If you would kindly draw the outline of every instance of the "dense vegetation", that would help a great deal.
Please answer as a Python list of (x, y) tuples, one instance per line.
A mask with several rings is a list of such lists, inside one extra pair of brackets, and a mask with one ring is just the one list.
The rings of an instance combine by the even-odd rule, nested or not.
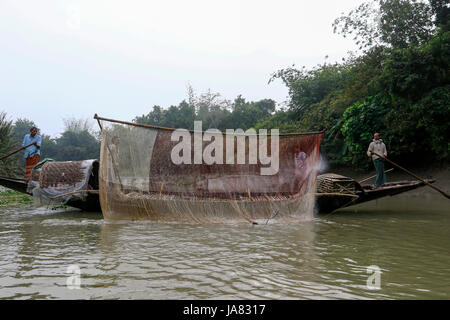
[[(340, 63), (324, 63), (310, 69), (291, 67), (274, 72), (269, 82), (281, 80), (289, 90), (288, 106), (280, 110), (275, 109), (275, 101), (267, 99), (249, 103), (241, 95), (232, 101), (222, 99), (218, 93), (195, 94), (192, 88), (188, 87), (188, 98), (178, 105), (165, 108), (154, 106), (148, 113), (134, 118), (134, 122), (168, 127), (192, 129), (194, 120), (203, 120), (203, 129), (216, 128), (223, 130), (230, 128), (279, 128), (281, 132), (308, 131), (327, 129), (321, 148), (322, 153), (333, 165), (355, 165), (362, 168), (370, 165), (365, 152), (375, 132), (380, 132), (387, 146), (390, 157), (406, 165), (420, 165), (435, 161), (448, 162), (450, 154), (450, 130), (449, 126), (450, 104), (449, 62), (450, 58), (450, 9), (447, 0), (432, 0), (425, 2), (410, 0), (371, 0), (363, 3), (348, 14), (337, 18), (333, 24), (334, 32), (353, 37), (362, 52), (359, 56), (352, 54)], [(48, 157), (57, 160), (79, 160), (99, 157), (99, 147), (98, 134), (91, 129), (86, 121), (69, 119), (61, 136), (53, 139), (43, 133), (42, 158)], [(0, 113), (0, 155), (20, 146), (24, 135), (34, 123), (26, 119), (19, 119), (13, 124), (7, 120), (5, 113)], [(14, 159), (0, 165), (1, 175), (15, 164), (23, 167), (23, 160), (18, 156)]]
[[(5, 112), (0, 112), (0, 157), (8, 154), (14, 150), (13, 133), (13, 126), (12, 121), (7, 119), (7, 116)], [(14, 176), (18, 174), (20, 169), (18, 168), (17, 161), (17, 157), (12, 156), (0, 161), (0, 175), (7, 176)]]
[(220, 98), (220, 94), (209, 92), (197, 96), (190, 86), (187, 91), (189, 97), (188, 101), (183, 100), (178, 106), (172, 106), (167, 109), (163, 109), (159, 106), (154, 106), (151, 112), (146, 115), (139, 116), (134, 119), (135, 123), (156, 125), (165, 127), (193, 129), (194, 121), (201, 120), (204, 129), (211, 128), (216, 128), (223, 131), (229, 128), (238, 128), (247, 129), (253, 127), (258, 123), (270, 118), (275, 110), (276, 102), (270, 99), (265, 99), (255, 102), (247, 102), (240, 94), (233, 102)]
[(362, 55), (357, 57), (352, 56), (341, 63), (319, 65), (311, 70), (289, 68), (278, 71), (273, 75), (272, 80), (281, 79), (289, 89), (289, 112), (275, 115), (265, 123), (265, 127), (278, 126), (280, 118), (292, 123), (290, 130), (312, 130), (327, 128), (322, 149), (333, 164), (356, 164), (363, 167), (368, 164), (365, 152), (374, 132), (379, 131), (387, 145), (391, 158), (410, 164), (421, 164), (433, 161), (449, 161), (449, 144), (450, 84), (449, 79), (450, 41), (448, 1), (433, 0), (428, 3), (404, 0), (378, 0), (367, 2), (334, 22), (334, 31), (346, 36), (352, 36), (362, 51)]

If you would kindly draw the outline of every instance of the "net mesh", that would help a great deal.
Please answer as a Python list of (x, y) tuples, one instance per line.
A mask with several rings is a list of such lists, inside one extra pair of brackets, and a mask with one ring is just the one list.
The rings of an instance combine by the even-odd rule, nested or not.
[[(277, 222), (286, 223), (312, 219), (314, 206), (314, 191), (317, 172), (318, 151), (322, 134), (292, 135), (267, 136), (237, 133), (233, 134), (192, 131), (185, 130), (182, 138), (176, 136), (176, 131), (162, 128), (141, 127), (129, 124), (99, 120), (102, 130), (102, 139), (99, 176), (100, 202), (105, 219), (116, 220), (130, 219), (193, 223), (221, 223), (236, 222), (269, 223)], [(274, 157), (278, 157), (278, 165), (273, 169)], [(263, 157), (264, 154), (272, 157), (270, 161)]]
[(93, 189), (90, 183), (94, 172), (94, 168), (99, 162), (94, 159), (80, 161), (63, 161), (59, 162), (53, 161), (43, 161), (42, 165), (36, 166), (33, 170), (33, 178), (29, 181), (27, 191), (32, 193), (34, 198), (34, 204), (37, 206), (66, 204), (70, 200), (86, 200), (87, 193), (78, 191)]

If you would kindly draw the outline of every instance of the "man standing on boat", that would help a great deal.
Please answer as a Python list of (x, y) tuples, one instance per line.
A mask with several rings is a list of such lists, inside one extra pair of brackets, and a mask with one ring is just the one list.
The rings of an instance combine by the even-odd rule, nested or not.
[(22, 146), (27, 146), (25, 145), (33, 144), (25, 149), (25, 153), (24, 155), (25, 161), (25, 179), (27, 182), (30, 178), (32, 168), (40, 161), (40, 149), (42, 140), (41, 135), (37, 134), (38, 130), (35, 126), (30, 129), (30, 133), (25, 135), (23, 141)]
[(384, 160), (378, 156), (373, 153), (376, 153), (382, 155), (384, 159), (387, 155), (386, 147), (381, 138), (380, 137), (379, 133), (375, 133), (373, 141), (370, 144), (367, 153), (368, 156), (372, 158), (376, 171), (376, 179), (374, 183), (374, 188), (379, 188), (385, 184), (387, 180), (384, 168)]

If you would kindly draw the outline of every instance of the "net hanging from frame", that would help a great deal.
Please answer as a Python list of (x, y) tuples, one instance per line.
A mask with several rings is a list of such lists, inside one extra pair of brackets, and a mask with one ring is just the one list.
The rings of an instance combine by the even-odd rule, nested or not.
[(102, 129), (102, 138), (99, 177), (100, 200), (104, 218), (111, 220), (146, 220), (191, 223), (226, 223), (230, 222), (281, 223), (310, 220), (313, 215), (315, 186), (319, 148), (322, 132), (303, 134), (274, 134), (274, 130), (266, 134), (238, 131), (232, 133), (209, 130), (178, 130), (153, 126), (145, 126), (96, 116)]

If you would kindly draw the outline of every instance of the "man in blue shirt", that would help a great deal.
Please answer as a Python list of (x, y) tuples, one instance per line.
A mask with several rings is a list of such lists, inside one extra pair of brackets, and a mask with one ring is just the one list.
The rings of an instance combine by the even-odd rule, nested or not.
[(35, 126), (30, 129), (30, 133), (25, 135), (23, 141), (22, 146), (26, 146), (32, 143), (32, 145), (26, 148), (24, 156), (26, 164), (25, 173), (25, 180), (29, 181), (30, 177), (32, 168), (40, 161), (40, 148), (42, 140), (41, 136), (37, 134), (38, 130)]

